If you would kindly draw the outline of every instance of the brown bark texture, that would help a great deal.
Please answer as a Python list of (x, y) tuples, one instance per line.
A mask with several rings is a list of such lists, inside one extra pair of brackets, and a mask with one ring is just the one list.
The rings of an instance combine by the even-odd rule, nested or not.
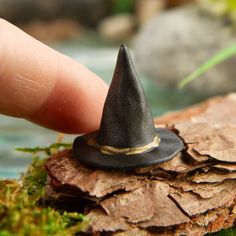
[(115, 235), (119, 236), (130, 235), (192, 235), (197, 236), (231, 227), (236, 223), (236, 94), (231, 94), (224, 97), (217, 97), (185, 110), (168, 114), (154, 120), (157, 126), (169, 128), (178, 134), (183, 140), (185, 144), (185, 150), (169, 161), (158, 165), (127, 172), (92, 169), (84, 166), (74, 157), (71, 150), (62, 151), (50, 157), (46, 165), (48, 174), (47, 191), (47, 198), (57, 204), (84, 212), (89, 222), (81, 228), (85, 233), (97, 235)]

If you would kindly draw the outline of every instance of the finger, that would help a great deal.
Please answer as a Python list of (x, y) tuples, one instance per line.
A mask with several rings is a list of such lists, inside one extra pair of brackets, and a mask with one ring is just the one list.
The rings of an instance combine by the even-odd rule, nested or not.
[(0, 20), (0, 113), (11, 116), (24, 118), (45, 127), (56, 130), (69, 133), (82, 133), (91, 131), (97, 129), (100, 123), (102, 110), (107, 92), (107, 86), (99, 77), (77, 62), (59, 53), (34, 39), (13, 25), (3, 20)]

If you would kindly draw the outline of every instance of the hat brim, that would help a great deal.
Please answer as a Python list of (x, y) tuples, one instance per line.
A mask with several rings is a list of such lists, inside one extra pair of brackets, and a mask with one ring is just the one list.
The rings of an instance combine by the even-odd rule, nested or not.
[(117, 154), (111, 155), (102, 153), (98, 148), (88, 145), (86, 141), (90, 138), (95, 137), (97, 133), (93, 133), (82, 136), (76, 138), (73, 144), (73, 151), (75, 156), (81, 163), (90, 167), (105, 169), (128, 170), (149, 166), (164, 162), (169, 160), (176, 156), (180, 152), (184, 149), (184, 145), (182, 141), (176, 134), (169, 130), (165, 128), (157, 128), (156, 131), (161, 141), (158, 147), (144, 153), (128, 155), (121, 154)]

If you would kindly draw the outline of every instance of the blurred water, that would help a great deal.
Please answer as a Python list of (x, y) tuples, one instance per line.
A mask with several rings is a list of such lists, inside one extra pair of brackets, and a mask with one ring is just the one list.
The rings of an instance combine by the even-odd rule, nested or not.
[[(0, 116), (0, 178), (17, 178), (24, 171), (26, 167), (31, 161), (31, 156), (14, 150), (14, 147), (23, 147), (46, 146), (55, 141), (58, 133), (34, 125), (24, 120)], [(69, 56), (79, 61), (95, 72), (108, 83), (110, 83), (115, 65), (118, 47), (111, 47), (88, 45), (82, 43), (80, 44), (71, 42), (62, 44), (53, 45), (51, 46)], [(199, 100), (199, 98), (185, 92), (174, 89), (159, 88), (150, 80), (140, 75), (153, 115), (158, 115), (164, 112), (181, 108), (194, 102)], [(75, 136), (66, 135), (66, 141), (72, 141)]]

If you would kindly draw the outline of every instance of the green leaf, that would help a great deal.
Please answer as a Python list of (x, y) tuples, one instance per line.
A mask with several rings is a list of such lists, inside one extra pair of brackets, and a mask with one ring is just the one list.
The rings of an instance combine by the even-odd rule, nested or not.
[(179, 88), (182, 88), (189, 83), (197, 78), (203, 74), (208, 71), (215, 66), (236, 55), (236, 45), (233, 45), (233, 46), (226, 48), (219, 52), (202, 65), (192, 73), (188, 76), (182, 80), (180, 82), (178, 85)]
[(236, 10), (236, 1), (234, 0), (226, 0), (226, 1), (228, 4), (229, 10), (234, 11)]

